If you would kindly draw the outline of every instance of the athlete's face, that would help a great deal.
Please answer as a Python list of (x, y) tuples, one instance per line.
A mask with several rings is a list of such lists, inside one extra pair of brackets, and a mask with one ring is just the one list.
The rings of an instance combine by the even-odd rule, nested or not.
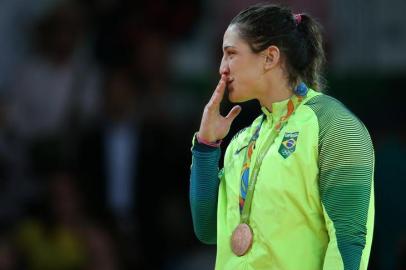
[(227, 81), (228, 97), (231, 102), (242, 102), (257, 98), (260, 87), (262, 77), (264, 72), (263, 65), (265, 59), (264, 55), (253, 53), (247, 42), (240, 38), (236, 24), (229, 26), (224, 35), (223, 42), (223, 55), (219, 71), (222, 74), (226, 75)]

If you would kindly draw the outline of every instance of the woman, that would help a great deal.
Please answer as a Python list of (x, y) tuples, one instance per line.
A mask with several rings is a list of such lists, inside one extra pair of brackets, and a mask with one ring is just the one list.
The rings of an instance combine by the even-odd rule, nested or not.
[[(333, 269), (367, 269), (372, 239), (374, 212), (373, 176), (374, 156), (371, 140), (365, 126), (340, 102), (320, 92), (320, 73), (324, 58), (320, 27), (308, 14), (293, 14), (289, 9), (274, 5), (263, 4), (250, 7), (237, 15), (231, 22), (224, 35), (223, 46), (224, 55), (220, 67), (221, 79), (204, 111), (200, 127), (193, 140), (190, 194), (190, 199), (195, 233), (202, 242), (217, 245), (216, 269), (267, 269), (298, 270)], [(219, 108), (226, 86), (230, 102), (242, 102), (253, 99), (259, 100), (263, 113), (247, 128), (237, 133), (231, 141), (226, 150), (223, 169), (219, 173), (220, 141), (228, 134), (231, 123), (242, 109), (236, 104), (225, 118), (219, 114)]]

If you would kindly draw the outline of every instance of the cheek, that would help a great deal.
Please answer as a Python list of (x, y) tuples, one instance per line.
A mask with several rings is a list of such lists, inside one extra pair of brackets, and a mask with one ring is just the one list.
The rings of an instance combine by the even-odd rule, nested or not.
[(258, 71), (258, 67), (257, 63), (254, 62), (246, 61), (246, 59), (239, 58), (235, 58), (229, 62), (230, 71), (232, 75), (236, 77), (235, 79), (242, 82), (248, 80), (248, 81), (253, 80), (257, 77), (259, 73)]
[(239, 86), (245, 88), (249, 88), (251, 89), (255, 87), (255, 84), (258, 80), (258, 74), (255, 68), (255, 67), (250, 66), (246, 66), (245, 68), (239, 70), (239, 72), (237, 72), (236, 77), (235, 79)]

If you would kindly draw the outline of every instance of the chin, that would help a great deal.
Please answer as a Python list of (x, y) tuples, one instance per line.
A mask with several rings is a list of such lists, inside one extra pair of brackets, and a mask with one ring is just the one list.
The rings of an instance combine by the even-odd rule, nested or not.
[(228, 100), (232, 103), (237, 103), (241, 102), (238, 96), (239, 95), (237, 95), (233, 92), (229, 92), (228, 95)]
[(232, 103), (241, 103), (249, 100), (249, 98), (244, 97), (240, 95), (238, 95), (238, 92), (237, 92), (234, 90), (228, 93), (228, 100)]
[(250, 95), (251, 93), (247, 87), (242, 87), (242, 85), (238, 85), (238, 87), (236, 83), (233, 83), (233, 85), (230, 90), (229, 88), (228, 91), (228, 98), (230, 102), (235, 103), (242, 103), (250, 100), (254, 98)]

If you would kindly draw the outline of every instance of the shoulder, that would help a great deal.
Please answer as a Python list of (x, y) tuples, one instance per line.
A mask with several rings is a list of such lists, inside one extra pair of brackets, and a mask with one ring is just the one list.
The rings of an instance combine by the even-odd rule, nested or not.
[(227, 151), (233, 150), (237, 150), (237, 148), (242, 147), (248, 144), (248, 142), (253, 131), (252, 129), (257, 126), (260, 122), (262, 118), (262, 115), (260, 115), (248, 126), (241, 129), (237, 132), (234, 135), (230, 141), (230, 142), (227, 148)]
[(304, 103), (304, 105), (310, 107), (314, 112), (318, 118), (327, 116), (332, 117), (335, 115), (340, 116), (346, 115), (350, 117), (356, 117), (352, 113), (343, 103), (336, 99), (328, 95), (324, 94), (320, 94), (312, 97)]
[(314, 113), (318, 121), (319, 135), (319, 145), (322, 144), (336, 145), (342, 148), (350, 144), (352, 148), (357, 148), (357, 145), (372, 149), (372, 142), (368, 130), (359, 118), (353, 113), (340, 101), (330, 96), (324, 94), (320, 94), (309, 99), (304, 105), (308, 106)]
[(246, 126), (248, 127), (245, 127), (241, 129), (236, 133), (235, 133), (230, 142), (230, 144), (235, 141), (238, 140), (238, 139), (241, 135), (241, 137), (245, 136), (243, 134), (247, 132), (247, 131), (250, 127), (251, 126)]
[(323, 94), (319, 94), (311, 98), (304, 103), (304, 105), (310, 108), (314, 113), (318, 121), (320, 131), (318, 132), (322, 133), (332, 128), (336, 127), (341, 129), (355, 127), (367, 130), (361, 120), (346, 107), (343, 103), (336, 99), (328, 95)]

